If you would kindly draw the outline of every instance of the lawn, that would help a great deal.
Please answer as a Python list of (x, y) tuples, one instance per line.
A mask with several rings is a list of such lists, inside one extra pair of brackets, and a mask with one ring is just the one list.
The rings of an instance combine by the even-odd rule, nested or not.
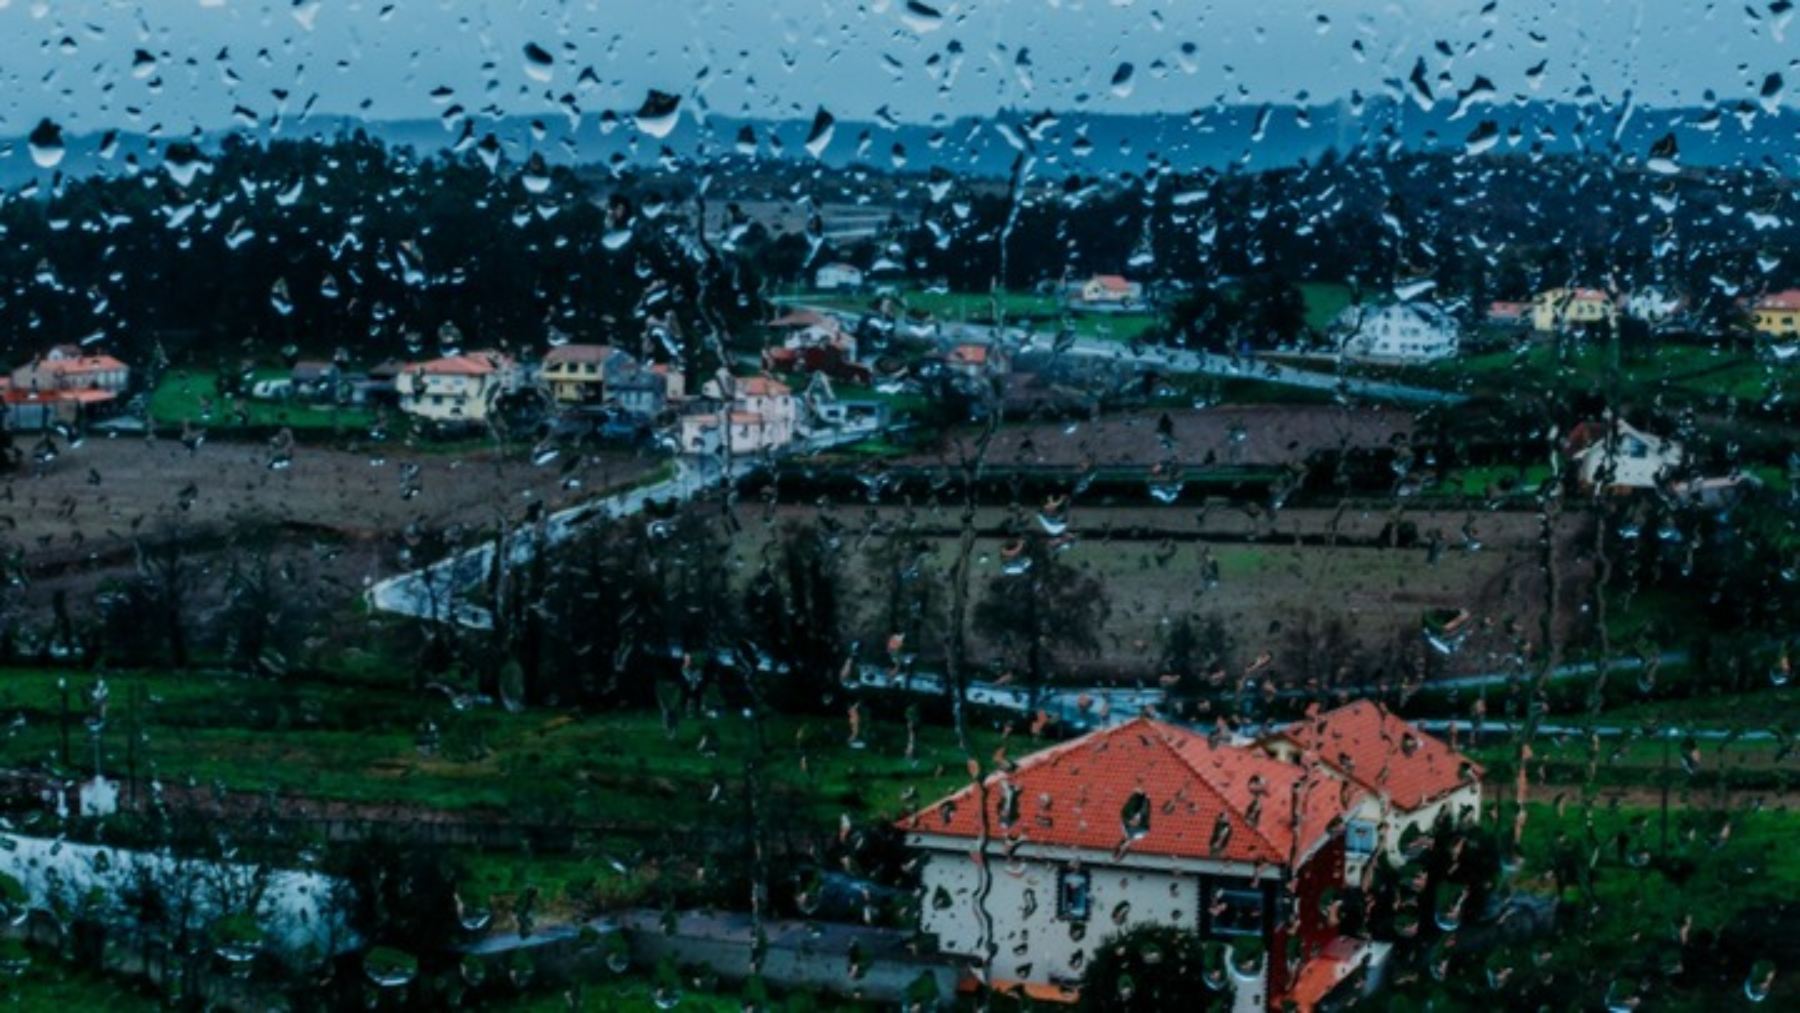
[[(259, 400), (247, 397), (227, 398), (219, 393), (216, 373), (208, 370), (172, 369), (164, 376), (151, 396), (148, 409), (154, 424), (174, 426), (190, 423), (211, 428), (263, 427), (285, 427), (313, 429), (367, 429), (375, 423), (377, 413), (369, 408), (310, 404), (300, 401)], [(258, 369), (252, 374), (255, 380), (285, 378), (286, 370)]]
[(148, 1013), (166, 1008), (152, 993), (137, 989), (129, 983), (95, 973), (79, 965), (64, 961), (54, 952), (33, 948), (28, 950), (30, 963), (19, 977), (0, 977), (0, 1010), (9, 1013), (64, 1013), (83, 1010), (104, 1010), (119, 1013)]
[[(103, 769), (116, 778), (126, 770), (126, 729), (135, 724), (145, 732), (138, 768), (171, 783), (216, 784), (230, 789), (358, 803), (391, 803), (456, 811), (503, 813), (522, 820), (618, 826), (623, 830), (700, 828), (736, 816), (730, 800), (740, 786), (751, 733), (748, 721), (730, 708), (665, 721), (659, 713), (632, 711), (574, 715), (545, 710), (511, 713), (492, 707), (457, 708), (437, 692), (420, 694), (376, 687), (284, 683), (226, 675), (115, 672), (108, 676), (108, 721), (100, 742)], [(905, 721), (864, 707), (855, 743), (845, 717), (771, 717), (766, 724), (768, 781), (789, 817), (830, 828), (844, 815), (857, 820), (897, 817), (909, 808), (908, 796), (926, 800), (967, 781), (964, 759), (946, 728), (921, 727), (911, 758)], [(35, 670), (0, 670), (0, 717), (23, 716), (0, 741), (0, 767), (24, 767), (54, 761), (59, 750), (60, 680), (70, 685), (73, 767), (90, 770), (94, 749), (81, 723), (96, 676)]]
[(1351, 303), (1351, 288), (1341, 283), (1312, 281), (1297, 284), (1305, 303), (1305, 324), (1316, 333), (1324, 334), (1338, 315)]

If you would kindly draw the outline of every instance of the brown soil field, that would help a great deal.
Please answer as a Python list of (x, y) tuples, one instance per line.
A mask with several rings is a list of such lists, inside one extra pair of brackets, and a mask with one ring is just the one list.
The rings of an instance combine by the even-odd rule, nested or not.
[(539, 467), (521, 457), (375, 447), (362, 451), (296, 446), (285, 466), (265, 444), (209, 441), (192, 450), (177, 440), (91, 437), (45, 464), (30, 463), (0, 480), (0, 547), (29, 580), (25, 603), (43, 605), (57, 589), (78, 593), (134, 565), (134, 543), (178, 536), (210, 549), (234, 532), (249, 528), (275, 529), (279, 543), (308, 552), (336, 580), (351, 588), (393, 573), (392, 551), (409, 525), (438, 530), (457, 524), (482, 529), (523, 515), (537, 503), (556, 510), (652, 472), (657, 462), (620, 454), (584, 455), (570, 468), (562, 457)]
[[(1140, 679), (1154, 674), (1169, 622), (1183, 615), (1220, 621), (1234, 644), (1235, 662), (1248, 665), (1266, 651), (1278, 677), (1317, 670), (1318, 660), (1294, 656), (1308, 649), (1296, 629), (1342, 619), (1348, 639), (1367, 665), (1416, 664), (1423, 652), (1420, 619), (1430, 609), (1468, 609), (1475, 629), (1454, 656), (1435, 659), (1436, 671), (1468, 673), (1496, 670), (1520, 643), (1539, 644), (1546, 600), (1541, 548), (1542, 520), (1534, 513), (1419, 511), (1140, 508), (1075, 508), (1068, 517), (1076, 541), (1062, 558), (1100, 579), (1107, 589), (1109, 611), (1098, 655), (1063, 657), (1058, 670), (1069, 682), (1111, 677)], [(940, 576), (948, 573), (957, 550), (958, 510), (784, 505), (748, 518), (738, 560), (746, 567), (781, 525), (828, 517), (841, 528), (851, 624), (859, 636), (882, 638), (881, 592), (869, 563), (869, 551), (897, 527), (909, 527), (931, 546), (924, 567)], [(1580, 610), (1592, 572), (1575, 551), (1591, 536), (1589, 518), (1573, 513), (1558, 521), (1559, 567), (1565, 580), (1558, 602), (1557, 636), (1565, 642), (1582, 628)], [(991, 507), (978, 512), (972, 595), (978, 600), (999, 570), (999, 548), (1011, 533), (1036, 523), (1022, 513)], [(1442, 549), (1393, 547), (1381, 541), (1382, 531), (1397, 519), (1414, 523), (1423, 543), (1441, 535)], [(982, 659), (1002, 667), (1007, 662), (977, 636), (973, 646)]]
[[(1381, 449), (1408, 442), (1414, 429), (1413, 415), (1401, 410), (1288, 405), (1223, 406), (1202, 411), (1133, 412), (1080, 423), (1041, 423), (1006, 426), (996, 431), (984, 460), (991, 465), (1040, 467), (1149, 466), (1170, 462), (1193, 466), (1276, 466), (1303, 462), (1317, 452), (1350, 449)], [(916, 465), (955, 464), (974, 447), (974, 437), (966, 434), (946, 441), (944, 449), (903, 459), (901, 463)]]

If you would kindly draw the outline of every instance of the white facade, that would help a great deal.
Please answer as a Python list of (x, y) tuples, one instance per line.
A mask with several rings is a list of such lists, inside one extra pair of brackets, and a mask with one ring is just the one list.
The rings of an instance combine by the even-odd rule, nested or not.
[[(991, 947), (995, 979), (1074, 985), (1101, 944), (1110, 936), (1144, 925), (1165, 925), (1192, 931), (1200, 928), (1202, 875), (1238, 880), (1254, 894), (1256, 869), (1249, 865), (1147, 856), (1119, 857), (1106, 853), (1021, 846), (1009, 860), (996, 849), (984, 865), (992, 874), (983, 897), (982, 865), (975, 860), (970, 840), (909, 833), (908, 845), (923, 849), (921, 930), (935, 937), (941, 952), (981, 962)], [(1085, 895), (1085, 910), (1076, 918), (1064, 895), (1080, 887)], [(1243, 937), (1262, 940), (1261, 925)], [(1259, 975), (1253, 985), (1259, 992), (1263, 981)]]
[(1644, 433), (1623, 422), (1617, 422), (1614, 440), (1599, 439), (1575, 453), (1574, 460), (1578, 478), (1584, 486), (1604, 485), (1607, 489), (1654, 489), (1661, 479), (1681, 466), (1685, 452), (1679, 443)]
[(865, 279), (864, 272), (852, 265), (841, 263), (833, 263), (820, 266), (815, 275), (815, 288), (822, 290), (857, 289), (862, 287)]
[(1345, 882), (1355, 883), (1361, 880), (1373, 857), (1379, 852), (1395, 865), (1404, 863), (1403, 844), (1413, 830), (1426, 834), (1436, 826), (1440, 817), (1446, 815), (1456, 825), (1476, 822), (1480, 819), (1481, 789), (1478, 781), (1471, 782), (1407, 811), (1395, 806), (1385, 796), (1369, 795), (1362, 800), (1348, 818), (1346, 830)]
[(1396, 303), (1379, 307), (1351, 306), (1338, 317), (1335, 327), (1346, 359), (1388, 362), (1430, 362), (1455, 356), (1460, 343), (1460, 329), (1454, 318), (1440, 307), (1425, 303)]
[(516, 383), (515, 366), (504, 356), (472, 353), (408, 366), (395, 379), (401, 410), (421, 418), (441, 422), (484, 422), (495, 400)]

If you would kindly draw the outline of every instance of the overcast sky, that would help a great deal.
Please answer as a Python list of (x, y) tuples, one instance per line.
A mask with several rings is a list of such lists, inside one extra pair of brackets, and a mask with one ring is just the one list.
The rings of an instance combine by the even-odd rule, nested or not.
[[(1721, 5), (1669, 0), (1048, 0), (753, 0), (0, 0), (0, 133), (21, 134), (47, 116), (73, 132), (115, 127), (171, 133), (315, 111), (389, 118), (436, 116), (457, 103), (476, 114), (637, 108), (649, 88), (682, 95), (684, 109), (764, 116), (809, 116), (822, 105), (841, 118), (864, 118), (885, 107), (895, 118), (920, 122), (1009, 106), (1113, 111), (1188, 110), (1216, 102), (1321, 101), (1406, 90), (1421, 58), (1427, 85), (1440, 101), (1486, 77), (1498, 101), (1514, 97), (1619, 99), (1628, 89), (1645, 105), (1696, 104), (1708, 98), (1785, 101), (1786, 93), (1762, 99), (1772, 73), (1799, 84), (1800, 27), (1761, 0)], [(527, 47), (539, 46), (549, 63), (528, 58)]]

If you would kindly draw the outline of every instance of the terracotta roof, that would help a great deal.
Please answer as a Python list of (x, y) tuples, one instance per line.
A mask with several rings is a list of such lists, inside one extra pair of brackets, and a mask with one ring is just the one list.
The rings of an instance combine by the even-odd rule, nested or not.
[(734, 382), (734, 395), (739, 396), (786, 396), (792, 393), (791, 388), (786, 384), (771, 377), (737, 377)]
[(1131, 287), (1131, 283), (1121, 275), (1110, 274), (1093, 275), (1092, 281), (1098, 283), (1104, 288), (1115, 291), (1128, 291)]
[(1756, 308), (1762, 310), (1791, 311), (1800, 310), (1800, 289), (1789, 289), (1764, 295), (1756, 304)]
[(431, 374), (454, 375), (489, 375), (511, 364), (511, 358), (496, 352), (478, 351), (409, 364), (406, 370)]
[(841, 325), (836, 317), (819, 313), (815, 311), (802, 309), (788, 312), (770, 321), (770, 327), (789, 327), (798, 328), (819, 327), (831, 330), (839, 330)]
[(566, 344), (551, 349), (544, 357), (543, 361), (545, 365), (564, 363), (605, 363), (617, 352), (611, 345), (576, 344)]
[(1459, 788), (1482, 770), (1439, 739), (1423, 732), (1373, 702), (1359, 701), (1290, 725), (1271, 736), (1288, 740), (1362, 787), (1383, 796), (1400, 809), (1409, 811)]
[(990, 349), (986, 345), (970, 343), (955, 345), (949, 353), (949, 360), (954, 363), (977, 365), (985, 364), (989, 361)]
[(126, 363), (110, 355), (102, 354), (98, 355), (56, 359), (41, 358), (32, 364), (33, 368), (55, 374), (63, 374), (112, 371), (127, 369)]
[(1320, 953), (1305, 962), (1301, 967), (1288, 993), (1278, 998), (1277, 1008), (1281, 1008), (1282, 1002), (1291, 1002), (1300, 1013), (1311, 1013), (1356, 970), (1368, 948), (1366, 943), (1352, 938), (1339, 936), (1328, 943)]
[[(986, 778), (989, 837), (1042, 845), (1228, 862), (1290, 864), (1334, 833), (1342, 816), (1363, 792), (1346, 781), (1273, 758), (1256, 747), (1216, 744), (1198, 733), (1147, 718), (1138, 718), (1034, 754), (1013, 769)], [(983, 827), (973, 784), (898, 824), (907, 832), (977, 839)], [(1140, 810), (1148, 819), (1135, 836), (1127, 830), (1127, 812)], [(1297, 793), (1303, 813), (1297, 838), (1291, 817)]]
[(1498, 300), (1490, 303), (1487, 314), (1491, 317), (1498, 316), (1522, 316), (1530, 310), (1530, 303), (1516, 301)]

